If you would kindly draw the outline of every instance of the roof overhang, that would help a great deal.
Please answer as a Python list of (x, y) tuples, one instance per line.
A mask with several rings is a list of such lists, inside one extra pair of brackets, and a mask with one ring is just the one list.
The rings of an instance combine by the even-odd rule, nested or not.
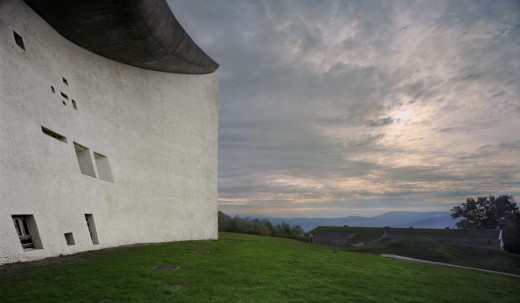
[(164, 72), (194, 74), (206, 74), (214, 71), (220, 66), (195, 44), (176, 19), (165, 0), (23, 0), (59, 33), (72, 42), (94, 53), (119, 62), (142, 68)]

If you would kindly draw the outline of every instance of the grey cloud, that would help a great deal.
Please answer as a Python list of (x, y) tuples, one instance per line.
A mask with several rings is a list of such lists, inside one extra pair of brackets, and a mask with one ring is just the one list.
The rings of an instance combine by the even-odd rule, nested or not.
[(438, 168), (436, 167), (430, 167), (426, 166), (407, 167), (391, 168), (386, 168), (387, 176), (393, 180), (406, 181), (426, 181), (430, 182), (439, 181), (461, 181), (465, 179), (460, 176), (447, 174)]
[[(516, 1), (335, 1), (171, 0), (170, 4), (177, 18), (196, 42), (221, 65), (219, 89), (219, 194), (222, 199), (238, 199), (240, 205), (222, 204), (223, 208), (234, 212), (296, 207), (299, 198), (304, 199), (308, 208), (330, 207), (347, 212), (351, 209), (421, 209), (444, 208), (446, 203), (486, 190), (507, 191), (512, 194), (518, 193), (519, 168), (511, 159), (520, 157), (520, 104), (520, 77), (517, 70), (520, 65), (520, 3)], [(281, 184), (275, 186), (265, 183), (268, 178), (277, 174), (325, 184), (322, 188), (300, 189)], [(408, 159), (428, 159), (408, 164), (398, 162)], [(356, 190), (333, 184), (344, 182)], [(409, 116), (398, 115), (403, 110), (409, 110)]]
[(499, 144), (499, 148), (502, 149), (509, 149), (517, 151), (520, 153), (520, 140), (510, 140), (512, 141), (503, 142)]
[(392, 124), (395, 120), (391, 117), (384, 117), (386, 118), (375, 119), (377, 120), (372, 120), (368, 121), (368, 126), (373, 127), (379, 127), (388, 125)]

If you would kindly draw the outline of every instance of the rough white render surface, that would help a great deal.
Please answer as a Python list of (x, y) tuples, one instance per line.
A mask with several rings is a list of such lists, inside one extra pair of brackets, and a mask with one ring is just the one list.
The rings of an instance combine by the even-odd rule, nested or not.
[[(0, 4), (0, 264), (40, 259), (57, 255), (128, 244), (217, 238), (217, 75), (187, 75), (158, 72), (132, 67), (101, 57), (81, 48), (62, 37), (24, 3), (16, 0), (2, 0)], [(23, 250), (12, 220), (12, 215), (33, 215), (43, 248)], [(81, 173), (74, 143), (87, 148), (96, 178)], [(93, 245), (84, 215), (93, 214), (99, 244)], [(42, 126), (65, 137), (66, 143), (42, 133)], [(23, 38), (25, 51), (14, 42), (13, 30)], [(72, 233), (76, 245), (67, 245), (64, 233)], [(94, 153), (107, 157), (97, 164)], [(76, 102), (77, 109), (73, 108), (72, 99)], [(110, 181), (99, 179), (100, 174)], [(104, 166), (105, 160), (111, 169)]]

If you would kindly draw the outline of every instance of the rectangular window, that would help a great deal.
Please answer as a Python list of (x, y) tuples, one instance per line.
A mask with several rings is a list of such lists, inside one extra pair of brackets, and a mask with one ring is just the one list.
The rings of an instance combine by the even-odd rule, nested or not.
[(94, 152), (94, 156), (98, 173), (99, 178), (102, 180), (108, 181), (110, 182), (114, 182), (113, 176), (111, 170), (108, 159), (107, 157), (101, 154)]
[(74, 99), (70, 100), (72, 101), (72, 105), (75, 110), (77, 110), (77, 104), (75, 100)]
[(61, 96), (66, 99), (68, 100), (69, 99), (67, 95), (65, 93), (61, 92)]
[(61, 141), (65, 143), (67, 143), (67, 141), (66, 137), (63, 136), (43, 126), (41, 126), (42, 132), (48, 136), (49, 136), (57, 140)]
[(39, 249), (43, 248), (42, 244), (40, 240), (35, 220), (33, 215), (12, 215), (12, 219), (18, 236), (21, 244), (24, 250), (33, 249)]
[(95, 245), (99, 244), (98, 235), (97, 237), (97, 232), (93, 216), (93, 214), (85, 214), (86, 223), (88, 228), (91, 239), (94, 245)]
[(92, 160), (90, 153), (90, 150), (86, 147), (74, 142), (74, 146), (80, 169), (81, 173), (95, 178), (96, 176)]
[(71, 232), (64, 234), (67, 245), (71, 246), (74, 245), (75, 245), (74, 236), (73, 238), (73, 233)]
[(52, 85), (51, 88), (52, 93), (55, 93), (55, 89)]
[(68, 86), (68, 82), (66, 78), (62, 77), (63, 83)]
[(13, 32), (13, 33), (15, 41), (16, 44), (25, 51), (25, 47), (23, 39), (19, 34), (14, 31)]

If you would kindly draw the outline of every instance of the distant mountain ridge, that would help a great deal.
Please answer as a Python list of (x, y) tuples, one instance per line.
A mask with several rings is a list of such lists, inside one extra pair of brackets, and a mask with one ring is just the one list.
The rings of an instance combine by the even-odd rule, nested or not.
[(389, 212), (376, 216), (371, 217), (355, 216), (351, 216), (335, 218), (288, 218), (266, 217), (248, 217), (250, 218), (267, 219), (274, 225), (282, 223), (282, 221), (291, 225), (300, 225), (303, 230), (307, 232), (318, 226), (342, 226), (347, 225), (357, 227), (382, 227), (386, 226), (395, 227), (408, 227), (412, 226), (415, 228), (431, 228), (442, 229), (447, 227), (454, 228), (457, 221), (451, 218), (450, 212), (418, 212), (396, 211), (394, 212)]

